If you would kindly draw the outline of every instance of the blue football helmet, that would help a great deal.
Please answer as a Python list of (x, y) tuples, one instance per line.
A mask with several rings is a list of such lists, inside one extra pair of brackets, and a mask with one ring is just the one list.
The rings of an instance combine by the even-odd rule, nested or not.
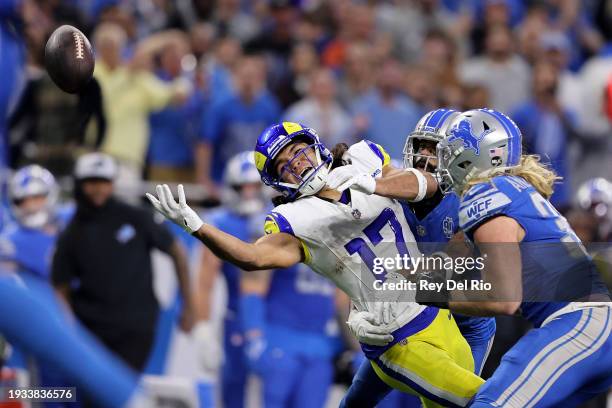
[[(281, 193), (290, 200), (305, 196), (313, 195), (317, 193), (325, 186), (333, 158), (331, 152), (321, 141), (315, 130), (293, 122), (283, 122), (271, 126), (264, 130), (257, 140), (254, 155), (255, 163), (263, 182)], [(303, 141), (307, 146), (297, 151), (291, 159), (277, 172), (275, 162), (280, 152), (289, 145)], [(296, 174), (292, 169), (297, 160), (306, 160), (308, 164), (300, 174)], [(295, 184), (282, 181), (286, 174), (291, 174), (299, 182)], [(314, 150), (314, 160), (307, 154)]]
[(476, 177), (484, 176), (489, 172), (493, 170), (515, 167), (520, 163), (522, 152), (522, 135), (516, 124), (503, 113), (489, 109), (477, 109), (464, 112), (455, 118), (450, 125), (445, 139), (439, 142), (437, 147), (439, 184), (442, 192), (446, 193), (453, 189), (458, 193), (462, 192), (468, 181)]
[(408, 136), (406, 140), (403, 152), (403, 162), (404, 168), (413, 168), (418, 165), (418, 167), (427, 170), (429, 164), (431, 160), (436, 158), (435, 154), (433, 155), (428, 155), (420, 153), (420, 143), (425, 142), (432, 142), (436, 147), (438, 142), (445, 138), (447, 130), (452, 121), (461, 113), (455, 110), (441, 108), (426, 113), (419, 121), (412, 132)]
[[(261, 188), (263, 185), (258, 171), (255, 165), (252, 151), (245, 151), (234, 156), (229, 160), (225, 168), (224, 177), (224, 186), (221, 197), (223, 204), (239, 215), (248, 216), (256, 214), (264, 210), (266, 199), (265, 193)], [(259, 188), (259, 192), (249, 196), (244, 196), (243, 187), (248, 184), (256, 184)]]
[[(51, 219), (54, 213), (59, 193), (59, 188), (52, 174), (46, 169), (38, 165), (29, 165), (16, 171), (9, 182), (8, 191), (11, 206), (11, 210), (16, 220), (22, 225), (28, 228), (36, 229), (41, 228), (47, 224)], [(41, 196), (46, 198), (44, 206), (36, 211), (22, 209), (21, 203), (27, 198)]]
[(583, 210), (592, 212), (597, 217), (602, 218), (607, 216), (612, 205), (612, 183), (603, 178), (599, 177), (584, 182), (579, 188), (577, 194), (577, 200), (579, 205)]

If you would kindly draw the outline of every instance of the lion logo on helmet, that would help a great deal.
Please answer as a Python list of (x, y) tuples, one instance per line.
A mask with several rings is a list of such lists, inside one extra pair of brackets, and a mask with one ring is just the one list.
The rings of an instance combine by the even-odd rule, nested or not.
[(461, 140), (465, 149), (470, 149), (474, 150), (476, 155), (480, 155), (480, 143), (487, 134), (491, 133), (494, 129), (489, 128), (484, 122), (485, 130), (479, 135), (475, 135), (473, 131), (471, 121), (464, 119), (459, 122), (457, 126), (452, 129), (448, 138), (448, 142), (452, 142), (455, 140)]

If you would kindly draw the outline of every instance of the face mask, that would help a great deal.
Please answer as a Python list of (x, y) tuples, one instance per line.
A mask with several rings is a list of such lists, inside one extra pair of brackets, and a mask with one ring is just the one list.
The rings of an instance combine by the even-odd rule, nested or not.
[(308, 196), (316, 194), (324, 188), (326, 184), (328, 178), (329, 172), (329, 166), (323, 166), (319, 165), (319, 169), (311, 169), (305, 178), (307, 180), (301, 185), (298, 191), (303, 196)]
[(262, 200), (257, 198), (252, 198), (250, 199), (242, 200), (233, 208), (239, 215), (248, 216), (260, 213), (264, 210), (264, 204)]
[(43, 210), (33, 213), (25, 215), (17, 215), (18, 220), (21, 224), (27, 228), (34, 229), (40, 229), (44, 227), (48, 222), (50, 218), (50, 213), (46, 210)]

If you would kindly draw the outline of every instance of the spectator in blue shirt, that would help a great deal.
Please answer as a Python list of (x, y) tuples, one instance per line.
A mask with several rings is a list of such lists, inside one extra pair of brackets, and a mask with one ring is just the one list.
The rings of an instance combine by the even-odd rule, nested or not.
[[(207, 98), (202, 89), (203, 76), (201, 71), (195, 70), (195, 89), (182, 105), (170, 105), (163, 109), (150, 115), (150, 139), (148, 151), (149, 178), (158, 181), (181, 182), (195, 182), (193, 165), (194, 161), (194, 152), (199, 132), (199, 123), (207, 103)], [(173, 81), (182, 75), (181, 61), (184, 51), (175, 43), (171, 43), (163, 49), (159, 58), (160, 68), (157, 74), (160, 79), (169, 82)]]
[(232, 73), (238, 65), (241, 59), (243, 50), (240, 44), (235, 38), (229, 37), (224, 37), (219, 39), (216, 45), (213, 56), (206, 61), (206, 70), (208, 79), (211, 99), (215, 101), (227, 98), (234, 90), (234, 85), (232, 82)]
[(557, 94), (559, 72), (552, 63), (546, 60), (537, 62), (533, 72), (533, 96), (531, 100), (519, 106), (512, 117), (523, 133), (523, 139), (528, 152), (540, 155), (554, 170), (556, 174), (563, 177), (563, 181), (555, 186), (555, 192), (551, 198), (551, 202), (557, 207), (561, 209), (569, 204), (569, 189), (572, 181), (568, 180), (569, 175), (568, 148), (575, 129), (575, 114), (559, 104), (556, 94)]
[(29, 1), (8, 0), (0, 2), (0, 77), (0, 83), (0, 230), (6, 220), (8, 203), (4, 201), (7, 196), (5, 182), (8, 178), (9, 157), (8, 146), (8, 120), (9, 114), (17, 99), (25, 80), (24, 68), (25, 60), (24, 38), (20, 28), (23, 24), (21, 15), (29, 5)]
[(412, 100), (398, 91), (401, 87), (402, 77), (401, 66), (395, 61), (389, 60), (382, 65), (378, 71), (377, 88), (358, 100), (354, 106), (355, 118), (355, 125), (362, 137), (383, 146), (392, 158), (397, 159), (402, 158), (403, 141), (414, 127), (419, 119), (421, 110)]
[(220, 183), (225, 165), (230, 158), (240, 152), (252, 149), (259, 134), (272, 123), (278, 121), (281, 113), (280, 106), (277, 100), (266, 88), (266, 71), (263, 59), (258, 56), (246, 56), (240, 60), (235, 71), (235, 92), (221, 100), (215, 100), (204, 115), (202, 126), (202, 141), (198, 148), (196, 160), (196, 168), (198, 179), (212, 194), (216, 194), (216, 184)]

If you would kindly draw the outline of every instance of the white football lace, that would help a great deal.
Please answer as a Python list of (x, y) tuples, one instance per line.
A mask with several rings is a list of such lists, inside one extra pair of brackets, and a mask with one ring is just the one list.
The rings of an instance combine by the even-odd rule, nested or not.
[(75, 41), (76, 49), (76, 58), (79, 59), (84, 59), (84, 47), (83, 40), (79, 34), (80, 33), (74, 32), (73, 31), (73, 36)]

